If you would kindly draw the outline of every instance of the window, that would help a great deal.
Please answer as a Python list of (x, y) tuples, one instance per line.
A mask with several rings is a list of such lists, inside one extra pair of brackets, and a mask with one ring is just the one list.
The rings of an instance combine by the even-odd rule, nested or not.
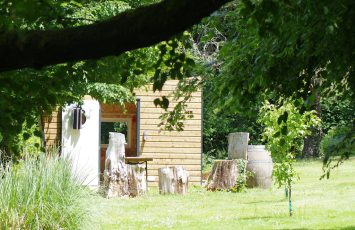
[(118, 132), (124, 134), (127, 143), (127, 147), (131, 147), (131, 119), (127, 118), (118, 118), (108, 119), (106, 118), (101, 120), (101, 134), (100, 138), (102, 146), (103, 145), (108, 145), (109, 143), (109, 132)]

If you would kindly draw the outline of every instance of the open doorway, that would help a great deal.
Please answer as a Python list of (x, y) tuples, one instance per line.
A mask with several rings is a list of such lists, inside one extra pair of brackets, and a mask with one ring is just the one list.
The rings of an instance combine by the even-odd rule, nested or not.
[(125, 157), (132, 157), (137, 156), (137, 147), (136, 149), (137, 142), (136, 138), (137, 130), (137, 109), (135, 103), (128, 103), (124, 106), (108, 104), (101, 104), (100, 132), (100, 170), (102, 175), (105, 165), (105, 159), (106, 151), (109, 143), (109, 132), (119, 132), (124, 134), (126, 139), (125, 152)]

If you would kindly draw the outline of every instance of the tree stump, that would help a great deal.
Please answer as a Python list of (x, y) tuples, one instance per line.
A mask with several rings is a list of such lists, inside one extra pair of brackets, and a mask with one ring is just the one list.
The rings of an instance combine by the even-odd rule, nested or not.
[(122, 162), (117, 163), (118, 167), (114, 169), (110, 172), (105, 172), (105, 183), (107, 198), (120, 197), (127, 196), (129, 195), (128, 186), (128, 178), (126, 165)]
[(137, 164), (138, 165), (127, 165), (128, 175), (128, 188), (129, 196), (131, 197), (135, 197), (144, 194), (147, 189), (147, 184), (145, 174), (145, 170), (141, 165)]
[(183, 195), (187, 194), (188, 190), (188, 180), (189, 176), (188, 172), (181, 167), (175, 167), (173, 168), (174, 172), (174, 175), (176, 175), (176, 192), (177, 194), (181, 194)]
[(228, 190), (233, 188), (236, 184), (237, 169), (236, 162), (233, 160), (216, 160), (214, 163), (211, 173), (208, 178), (206, 188), (207, 186), (207, 190), (213, 191), (218, 190)]
[(124, 161), (125, 151), (124, 144), (125, 146), (125, 138), (124, 134), (111, 132), (109, 134), (109, 145), (106, 152), (105, 168), (104, 175), (104, 184), (107, 190), (106, 192), (108, 198), (116, 197), (129, 196), (128, 185), (128, 178), (127, 167)]
[(109, 134), (109, 145), (107, 149), (106, 154), (104, 177), (104, 182), (105, 190), (107, 198), (128, 196), (133, 197), (139, 196), (145, 192), (147, 188), (147, 183), (145, 179), (145, 171), (143, 167), (139, 164), (135, 165), (126, 165), (124, 160), (125, 152), (125, 138), (124, 134), (111, 132)]
[(247, 160), (247, 150), (249, 138), (249, 133), (245, 132), (237, 132), (235, 133), (230, 133), (228, 136), (228, 158), (231, 159), (242, 159)]
[(180, 194), (184, 195), (187, 194), (188, 188), (188, 180), (189, 176), (187, 171), (185, 170), (180, 166), (177, 166), (173, 167), (159, 168), (159, 193), (162, 194)]

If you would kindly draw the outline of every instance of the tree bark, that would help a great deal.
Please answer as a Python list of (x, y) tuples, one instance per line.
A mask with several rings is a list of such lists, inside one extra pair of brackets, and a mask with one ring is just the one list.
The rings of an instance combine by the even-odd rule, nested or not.
[(124, 146), (125, 142), (125, 138), (124, 134), (111, 132), (109, 134), (109, 145), (106, 152), (105, 168), (104, 175), (104, 184), (106, 189), (107, 197), (109, 198), (116, 197), (129, 196), (128, 183), (128, 178), (127, 167), (124, 161), (125, 150)]
[(114, 55), (118, 55), (126, 51), (149, 46), (168, 39), (172, 36), (185, 30), (213, 12), (230, 0), (166, 0), (159, 3), (146, 6), (124, 12), (108, 20), (89, 25), (63, 29), (52, 30), (20, 32), (14, 31), (0, 33), (0, 72), (28, 67), (33, 68), (40, 68), (44, 66), (66, 62), (97, 58)]
[(231, 189), (236, 185), (237, 169), (236, 162), (233, 160), (216, 160), (214, 163), (211, 173), (208, 179), (206, 187), (207, 187), (207, 190), (215, 191), (216, 190), (227, 190)]
[(189, 176), (188, 172), (181, 167), (174, 167), (173, 169), (176, 176), (176, 192), (177, 194), (181, 194), (183, 195), (187, 194), (188, 190), (188, 182)]
[(142, 166), (137, 164), (138, 165), (127, 165), (128, 175), (128, 188), (129, 196), (131, 197), (135, 197), (144, 194), (147, 189), (147, 183), (145, 177), (145, 170)]
[(145, 179), (145, 171), (143, 167), (139, 164), (135, 165), (126, 165), (124, 160), (125, 152), (125, 138), (124, 134), (111, 132), (109, 134), (109, 145), (107, 149), (106, 154), (104, 177), (104, 185), (107, 198), (118, 197), (122, 197), (126, 196), (133, 197), (139, 196), (145, 192), (147, 188), (147, 183)]
[(168, 167), (159, 169), (159, 193), (162, 194), (180, 194), (184, 195), (187, 194), (188, 188), (188, 179), (189, 177), (188, 172), (181, 167)]

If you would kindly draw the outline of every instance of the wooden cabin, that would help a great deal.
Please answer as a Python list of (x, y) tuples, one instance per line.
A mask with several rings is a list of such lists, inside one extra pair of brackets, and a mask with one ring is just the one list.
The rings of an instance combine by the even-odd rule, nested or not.
[[(113, 131), (118, 131), (125, 134), (127, 143), (125, 148), (126, 156), (133, 156), (152, 157), (154, 161), (148, 162), (148, 186), (158, 186), (158, 169), (163, 167), (181, 165), (189, 172), (190, 177), (189, 181), (190, 185), (198, 185), (201, 183), (202, 151), (202, 104), (201, 91), (193, 93), (193, 97), (187, 104), (187, 110), (193, 111), (193, 118), (188, 118), (184, 122), (184, 130), (179, 132), (177, 131), (163, 131), (158, 126), (161, 121), (159, 117), (165, 110), (155, 107), (153, 102), (156, 97), (167, 96), (171, 102), (169, 107), (173, 107), (176, 103), (171, 96), (178, 84), (178, 80), (168, 80), (163, 87), (162, 91), (154, 93), (151, 85), (135, 91), (137, 98), (137, 103), (126, 104), (125, 109), (121, 106), (100, 103), (100, 134), (99, 169), (102, 174), (104, 167), (105, 154), (108, 142), (108, 132)], [(62, 123), (63, 117), (62, 110), (60, 109), (50, 115), (43, 117), (43, 126), (45, 137), (45, 142), (47, 147), (55, 145), (61, 147), (63, 140), (62, 134), (63, 130)]]

